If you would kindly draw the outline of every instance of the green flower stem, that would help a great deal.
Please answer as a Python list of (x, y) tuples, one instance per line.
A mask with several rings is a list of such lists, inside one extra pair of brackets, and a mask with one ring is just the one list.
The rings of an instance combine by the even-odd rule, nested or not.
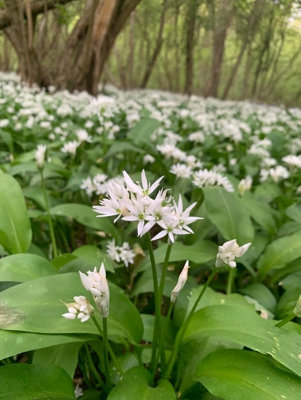
[(103, 333), (104, 355), (104, 359), (105, 371), (107, 382), (107, 383), (110, 387), (111, 383), (110, 374), (109, 368), (108, 353), (108, 335), (107, 322), (107, 318), (103, 318)]
[(209, 277), (207, 281), (203, 287), (198, 297), (188, 315), (178, 333), (175, 340), (174, 345), (171, 356), (168, 363), (168, 367), (166, 372), (164, 376), (165, 379), (169, 379), (170, 376), (177, 358), (180, 347), (180, 345), (183, 339), (184, 335), (192, 317), (192, 316), (196, 309), (199, 303), (207, 288), (213, 279), (218, 269), (214, 268)]
[(104, 384), (103, 380), (101, 376), (97, 370), (92, 359), (89, 348), (87, 344), (85, 344), (85, 348), (87, 356), (87, 358), (90, 369), (93, 373), (95, 377), (102, 387)]
[(52, 243), (53, 253), (54, 258), (56, 258), (58, 255), (56, 243), (53, 226), (50, 211), (48, 197), (46, 188), (45, 181), (42, 168), (39, 168), (40, 176), (41, 176), (42, 188), (45, 202), (47, 214), (48, 221), (51, 239)]
[[(112, 348), (111, 347), (109, 342), (107, 342), (107, 345), (108, 351), (116, 368), (121, 376), (123, 375), (123, 372), (120, 366)], [(104, 339), (104, 331), (99, 324), (95, 316), (93, 315), (92, 314), (92, 319), (102, 338)]]
[(150, 367), (153, 376), (155, 373), (156, 356), (157, 348), (157, 344), (159, 347), (160, 354), (161, 360), (161, 368), (164, 368), (165, 364), (165, 356), (164, 347), (162, 339), (161, 318), (161, 312), (159, 292), (157, 271), (156, 269), (156, 265), (151, 240), (149, 232), (147, 236), (148, 240), (148, 244), (152, 271), (154, 288), (155, 308), (155, 320), (153, 336), (153, 342), (152, 355)]
[(235, 268), (228, 267), (230, 268), (228, 275), (227, 285), (226, 292), (227, 296), (229, 294), (231, 294), (233, 283), (235, 271)]
[(291, 314), (290, 314), (285, 318), (277, 323), (275, 326), (277, 327), (281, 327), (288, 323), (289, 322), (297, 316), (293, 313)]
[(168, 265), (168, 263), (171, 251), (172, 245), (172, 243), (169, 243), (166, 251), (164, 263), (163, 265), (161, 278), (159, 288), (159, 301), (161, 307), (164, 288), (166, 277)]

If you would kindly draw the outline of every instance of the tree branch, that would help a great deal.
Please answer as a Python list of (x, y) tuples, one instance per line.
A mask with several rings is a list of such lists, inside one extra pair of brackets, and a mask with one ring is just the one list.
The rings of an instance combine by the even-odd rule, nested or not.
[[(46, 8), (48, 12), (49, 10), (53, 9), (58, 5), (63, 5), (71, 2), (75, 0), (43, 0), (39, 1), (35, 1), (31, 2), (30, 7), (31, 5), (32, 17), (38, 16), (37, 15), (45, 12), (45, 8)], [(2, 30), (6, 28), (11, 25), (12, 22), (11, 17), (8, 11), (1, 11), (0, 14), (0, 30)], [(24, 18), (26, 18), (26, 12), (25, 7), (23, 11)]]

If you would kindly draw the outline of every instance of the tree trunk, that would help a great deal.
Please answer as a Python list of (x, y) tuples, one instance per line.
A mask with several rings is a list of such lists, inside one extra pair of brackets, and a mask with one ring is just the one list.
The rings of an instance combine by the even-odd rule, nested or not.
[(228, 29), (230, 25), (232, 17), (232, 12), (233, 0), (223, 0), (221, 3), (221, 7), (217, 13), (217, 18), (214, 18), (214, 29), (213, 38), (211, 75), (210, 75), (208, 83), (205, 89), (204, 96), (207, 97), (211, 96), (213, 97), (217, 97), (221, 73), (224, 54), (226, 37)]
[(162, 6), (162, 10), (161, 14), (160, 23), (158, 34), (155, 47), (151, 58), (148, 64), (141, 83), (140, 88), (144, 89), (146, 87), (150, 77), (153, 69), (155, 65), (161, 49), (163, 42), (163, 32), (165, 21), (166, 6), (168, 0), (163, 0)]
[(249, 42), (252, 40), (256, 32), (256, 29), (259, 24), (260, 20), (262, 7), (265, 1), (266, 0), (255, 0), (254, 4), (245, 33), (240, 51), (235, 64), (232, 69), (231, 74), (227, 82), (223, 93), (221, 98), (226, 99), (238, 70), (244, 54)]
[(198, 7), (198, 0), (190, 0), (188, 6), (187, 14), (186, 19), (186, 49), (185, 72), (185, 84), (184, 91), (190, 96), (192, 92), (193, 80), (193, 60), (194, 38), (195, 30), (196, 14)]

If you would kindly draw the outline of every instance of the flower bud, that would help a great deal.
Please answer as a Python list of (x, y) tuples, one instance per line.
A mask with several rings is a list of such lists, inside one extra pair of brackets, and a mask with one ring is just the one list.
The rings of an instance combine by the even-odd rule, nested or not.
[(86, 298), (87, 297), (81, 296), (76, 296), (74, 297), (75, 303), (69, 303), (64, 305), (66, 305), (68, 309), (68, 313), (62, 314), (63, 317), (67, 319), (73, 319), (77, 318), (81, 320), (81, 322), (86, 322), (90, 317), (93, 314), (94, 310), (92, 306)]
[(236, 266), (235, 258), (237, 257), (241, 257), (248, 249), (251, 244), (252, 243), (248, 243), (240, 247), (239, 246), (236, 241), (236, 239), (233, 239), (233, 240), (225, 242), (222, 246), (219, 246), (215, 267), (219, 267), (223, 265), (223, 263), (228, 264), (231, 268), (235, 268)]
[(179, 276), (177, 284), (173, 290), (171, 296), (171, 302), (175, 302), (178, 295), (184, 286), (186, 282), (188, 277), (189, 261), (187, 260)]

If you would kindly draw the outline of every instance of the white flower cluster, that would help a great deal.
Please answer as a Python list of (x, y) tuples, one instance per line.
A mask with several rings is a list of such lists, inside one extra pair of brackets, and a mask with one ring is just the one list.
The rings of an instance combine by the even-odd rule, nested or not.
[(219, 246), (215, 265), (216, 267), (220, 267), (224, 264), (228, 264), (231, 268), (235, 268), (236, 266), (235, 258), (243, 256), (248, 249), (252, 243), (248, 243), (240, 247), (237, 243), (235, 238), (233, 240), (225, 242), (222, 246)]
[(107, 248), (107, 253), (111, 259), (117, 262), (123, 262), (127, 268), (129, 265), (134, 263), (135, 254), (134, 252), (130, 247), (129, 242), (125, 242), (121, 245), (123, 246), (118, 246), (115, 244), (115, 240), (113, 240), (108, 243)]
[(80, 188), (84, 190), (85, 190), (86, 194), (90, 197), (94, 194), (100, 195), (106, 193), (106, 185), (107, 175), (101, 173), (96, 175), (93, 178), (89, 177), (83, 180), (81, 185)]
[(301, 156), (292, 155), (288, 155), (282, 158), (283, 161), (290, 166), (293, 167), (301, 168)]
[(198, 171), (194, 173), (193, 178), (193, 184), (198, 187), (203, 188), (201, 187), (214, 186), (219, 186), (223, 187), (226, 191), (231, 192), (235, 191), (234, 190), (233, 186), (229, 180), (224, 176), (223, 176), (218, 172), (206, 169), (203, 169)]
[(137, 233), (140, 238), (156, 225), (162, 230), (151, 239), (156, 240), (167, 236), (171, 242), (175, 241), (174, 235), (185, 235), (193, 232), (189, 225), (200, 218), (190, 216), (190, 212), (196, 203), (194, 203), (184, 210), (181, 195), (179, 198), (178, 205), (172, 197), (167, 197), (167, 190), (160, 190), (154, 198), (149, 197), (159, 186), (162, 177), (157, 180), (151, 185), (147, 180), (144, 169), (141, 175), (141, 185), (139, 182), (135, 183), (125, 171), (123, 173), (124, 183), (112, 180), (107, 184), (108, 197), (100, 201), (100, 206), (93, 206), (94, 211), (101, 215), (98, 217), (117, 216), (114, 221), (115, 222), (120, 218), (126, 221), (137, 222)]
[(66, 304), (66, 305), (68, 309), (68, 313), (63, 314), (62, 316), (67, 319), (73, 319), (77, 318), (81, 320), (81, 322), (86, 322), (90, 317), (93, 313), (94, 311), (93, 307), (86, 298), (87, 297), (81, 296), (75, 296), (74, 298), (75, 302)]

